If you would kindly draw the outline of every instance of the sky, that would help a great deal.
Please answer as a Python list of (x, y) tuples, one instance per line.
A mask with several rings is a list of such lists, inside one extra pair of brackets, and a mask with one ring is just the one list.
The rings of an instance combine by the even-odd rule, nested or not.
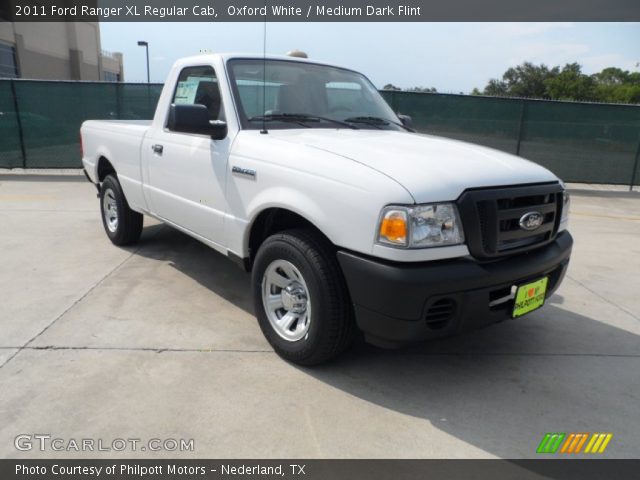
[[(575, 62), (581, 63), (584, 73), (595, 73), (606, 67), (613, 66), (632, 71), (640, 71), (640, 23), (328, 23), (267, 23), (267, 53), (283, 54), (292, 49), (304, 50), (313, 59), (351, 68), (366, 74), (379, 89), (389, 82), (404, 89), (416, 86), (435, 87), (439, 92), (468, 93), (475, 87), (482, 89), (491, 78), (498, 78), (508, 68), (526, 61), (552, 66)], [(102, 22), (101, 27), (102, 49), (124, 53), (125, 82), (146, 81), (145, 49), (136, 45), (138, 40), (149, 41), (151, 82), (163, 82), (175, 60), (182, 57), (199, 54), (202, 49), (211, 52), (261, 53), (263, 48), (263, 23), (122, 23)]]

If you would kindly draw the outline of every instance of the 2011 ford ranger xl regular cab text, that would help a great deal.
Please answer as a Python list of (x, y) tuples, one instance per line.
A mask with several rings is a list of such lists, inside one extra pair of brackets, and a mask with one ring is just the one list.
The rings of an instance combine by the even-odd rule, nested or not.
[(520, 158), (487, 148), (410, 131), (408, 118), (396, 115), (365, 76), (350, 70), (289, 56), (207, 55), (180, 60), (174, 65), (161, 94), (153, 121), (87, 121), (82, 125), (83, 163), (89, 179), (98, 186), (102, 219), (106, 233), (116, 246), (137, 242), (145, 215), (153, 216), (214, 248), (252, 272), (252, 290), (256, 315), (263, 333), (278, 354), (292, 362), (309, 365), (324, 362), (344, 350), (359, 330), (369, 342), (385, 347), (446, 335), (529, 313), (542, 305), (561, 283), (569, 261), (573, 241), (567, 230), (568, 199), (561, 181), (545, 168)]

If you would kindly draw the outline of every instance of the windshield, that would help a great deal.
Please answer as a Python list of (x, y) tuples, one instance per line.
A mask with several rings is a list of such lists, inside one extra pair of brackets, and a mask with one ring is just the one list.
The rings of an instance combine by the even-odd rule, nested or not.
[(246, 129), (261, 129), (264, 122), (268, 122), (267, 128), (362, 128), (403, 130), (397, 117), (368, 79), (359, 73), (334, 67), (286, 60), (235, 59), (228, 62), (232, 87), (237, 100), (242, 126)]

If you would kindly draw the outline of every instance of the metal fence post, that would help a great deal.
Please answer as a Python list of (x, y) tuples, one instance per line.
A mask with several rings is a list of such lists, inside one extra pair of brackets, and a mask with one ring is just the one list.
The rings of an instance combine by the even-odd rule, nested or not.
[(516, 149), (516, 155), (520, 156), (521, 144), (523, 132), (524, 128), (523, 129), (526, 107), (526, 100), (523, 99), (521, 109), (518, 128), (518, 133)]
[(18, 100), (15, 87), (15, 81), (12, 79), (10, 82), (15, 114), (18, 128), (18, 133), (21, 151), (22, 157), (22, 168), (27, 168), (27, 162), (26, 151), (24, 143), (23, 129), (20, 114)]
[(638, 170), (638, 168), (640, 161), (640, 140), (639, 138), (638, 146), (636, 150), (634, 165), (630, 183), (629, 191), (633, 191), (633, 189)]
[(397, 100), (396, 91), (392, 90), (390, 92), (391, 99), (390, 97), (392, 111), (393, 110), (396, 113), (400, 113), (402, 112), (398, 112)]
[(150, 115), (152, 119), (154, 114), (153, 115), (151, 104), (151, 87), (150, 83), (147, 83), (147, 111), (149, 112), (148, 115)]
[(116, 119), (121, 119), (122, 117), (122, 107), (121, 102), (122, 104), (121, 93), (122, 95), (121, 89), (119, 83), (114, 83), (115, 92), (116, 100)]

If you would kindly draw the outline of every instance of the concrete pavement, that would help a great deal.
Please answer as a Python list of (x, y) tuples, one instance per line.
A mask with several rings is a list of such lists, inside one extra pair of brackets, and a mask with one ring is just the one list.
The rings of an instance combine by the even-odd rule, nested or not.
[[(640, 195), (614, 191), (580, 191), (572, 197), (571, 229), (576, 241), (568, 278), (543, 311), (462, 336), (391, 352), (360, 345), (332, 364), (312, 369), (295, 367), (277, 358), (263, 337), (252, 314), (248, 276), (222, 256), (180, 233), (147, 218), (140, 245), (124, 249), (112, 246), (102, 231), (94, 187), (78, 178), (29, 179), (0, 176), (0, 451), (2, 457), (147, 457), (316, 458), (531, 458), (545, 432), (612, 432), (614, 436), (604, 457), (633, 458), (640, 457), (640, 215)], [(63, 439), (102, 438), (107, 445), (114, 439), (194, 439), (194, 452), (130, 452), (19, 451), (13, 446), (16, 435), (42, 433)]]

